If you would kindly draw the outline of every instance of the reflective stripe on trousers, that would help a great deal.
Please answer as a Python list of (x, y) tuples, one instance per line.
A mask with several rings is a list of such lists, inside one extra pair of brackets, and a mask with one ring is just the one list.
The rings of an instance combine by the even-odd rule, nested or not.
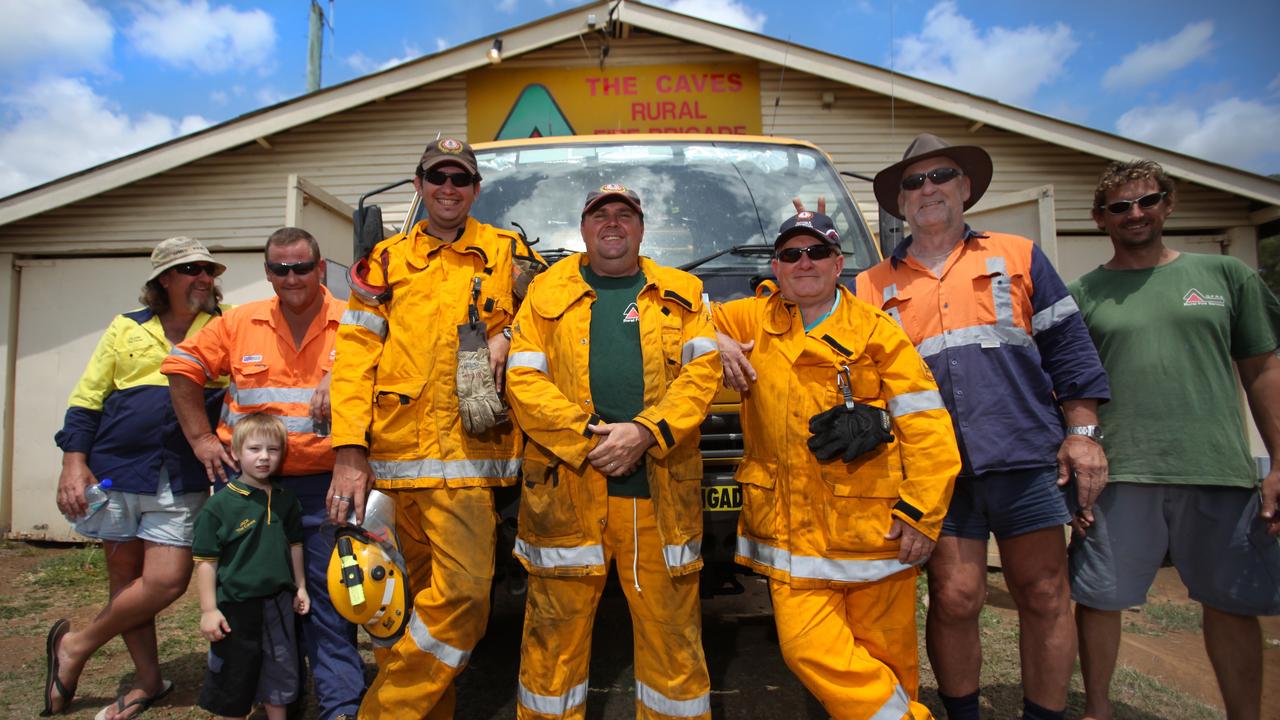
[(770, 545), (739, 535), (736, 541), (736, 555), (785, 572), (798, 579), (813, 579), (840, 582), (874, 582), (913, 567), (902, 563), (895, 559), (841, 559), (794, 555), (788, 550)]

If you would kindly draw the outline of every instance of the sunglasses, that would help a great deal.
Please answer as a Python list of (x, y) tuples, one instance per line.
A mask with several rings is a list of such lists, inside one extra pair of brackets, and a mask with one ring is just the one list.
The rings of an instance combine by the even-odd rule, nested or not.
[(936, 186), (942, 185), (960, 177), (963, 173), (959, 169), (947, 167), (940, 167), (924, 173), (917, 173), (905, 176), (901, 179), (901, 186), (903, 190), (913, 191), (922, 188), (925, 182), (926, 178)]
[(317, 262), (313, 260), (290, 263), (275, 263), (269, 262), (265, 263), (268, 271), (275, 276), (283, 278), (287, 276), (291, 271), (298, 276), (304, 276), (309, 274), (317, 267)]
[(827, 259), (840, 252), (836, 247), (826, 244), (817, 244), (801, 248), (787, 248), (777, 251), (775, 256), (781, 262), (790, 264), (798, 262), (803, 255), (808, 255), (813, 262)]
[(430, 184), (440, 186), (451, 183), (457, 188), (464, 188), (473, 185), (474, 182), (478, 180), (478, 177), (468, 172), (455, 172), (451, 173), (438, 170), (430, 170), (423, 173), (424, 179)]
[(1149, 209), (1154, 207), (1160, 203), (1166, 196), (1168, 192), (1161, 191), (1148, 194), (1135, 199), (1117, 201), (1103, 206), (1107, 212), (1118, 215), (1127, 214), (1134, 204), (1143, 209)]
[(174, 271), (180, 274), (193, 277), (199, 276), (202, 272), (212, 277), (217, 277), (219, 274), (219, 268), (211, 263), (197, 262), (185, 263), (172, 267)]

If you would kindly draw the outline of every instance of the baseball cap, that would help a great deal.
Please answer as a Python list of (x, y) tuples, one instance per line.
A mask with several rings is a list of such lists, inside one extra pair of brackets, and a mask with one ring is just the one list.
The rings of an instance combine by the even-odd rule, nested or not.
[(599, 189), (590, 191), (587, 195), (582, 214), (584, 216), (598, 206), (606, 202), (613, 200), (624, 202), (643, 217), (643, 212), (640, 199), (636, 192), (620, 184), (611, 183), (602, 185)]
[(442, 137), (427, 145), (419, 161), (419, 168), (422, 172), (426, 172), (441, 164), (452, 163), (459, 165), (478, 177), (477, 163), (475, 154), (469, 144), (452, 137)]
[(216, 261), (202, 243), (194, 238), (183, 236), (179, 236), (166, 239), (159, 243), (153, 251), (150, 258), (153, 269), (147, 281), (153, 280), (172, 267), (193, 262), (206, 262), (214, 265), (217, 269), (215, 276), (222, 274), (226, 270), (225, 265)]
[(828, 244), (839, 246), (841, 241), (831, 218), (825, 214), (808, 211), (801, 211), (784, 221), (779, 228), (778, 235), (774, 243), (775, 249), (790, 238), (799, 234), (808, 234), (822, 240)]

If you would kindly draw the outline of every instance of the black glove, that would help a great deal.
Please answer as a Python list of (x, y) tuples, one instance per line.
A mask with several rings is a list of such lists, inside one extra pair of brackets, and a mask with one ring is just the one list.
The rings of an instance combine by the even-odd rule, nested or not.
[(842, 403), (811, 418), (809, 424), (811, 435), (807, 442), (808, 447), (819, 460), (825, 461), (840, 457), (846, 462), (851, 462), (860, 456), (894, 439), (890, 431), (890, 419), (886, 410), (856, 402), (850, 409)]

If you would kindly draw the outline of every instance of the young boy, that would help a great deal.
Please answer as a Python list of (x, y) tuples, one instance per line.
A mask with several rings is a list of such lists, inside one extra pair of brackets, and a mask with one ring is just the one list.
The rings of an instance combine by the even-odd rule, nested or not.
[(297, 698), (300, 687), (294, 613), (306, 614), (310, 607), (303, 566), (301, 508), (297, 497), (289, 490), (271, 485), (270, 477), (281, 465), (288, 431), (278, 418), (258, 412), (238, 421), (232, 435), (232, 450), (243, 473), (208, 500), (195, 521), (193, 548), (201, 610), (200, 632), (211, 643), (204, 685), (198, 706), (223, 718), (245, 718), (256, 702), (264, 704), (269, 720), (286, 720), (286, 705)]

